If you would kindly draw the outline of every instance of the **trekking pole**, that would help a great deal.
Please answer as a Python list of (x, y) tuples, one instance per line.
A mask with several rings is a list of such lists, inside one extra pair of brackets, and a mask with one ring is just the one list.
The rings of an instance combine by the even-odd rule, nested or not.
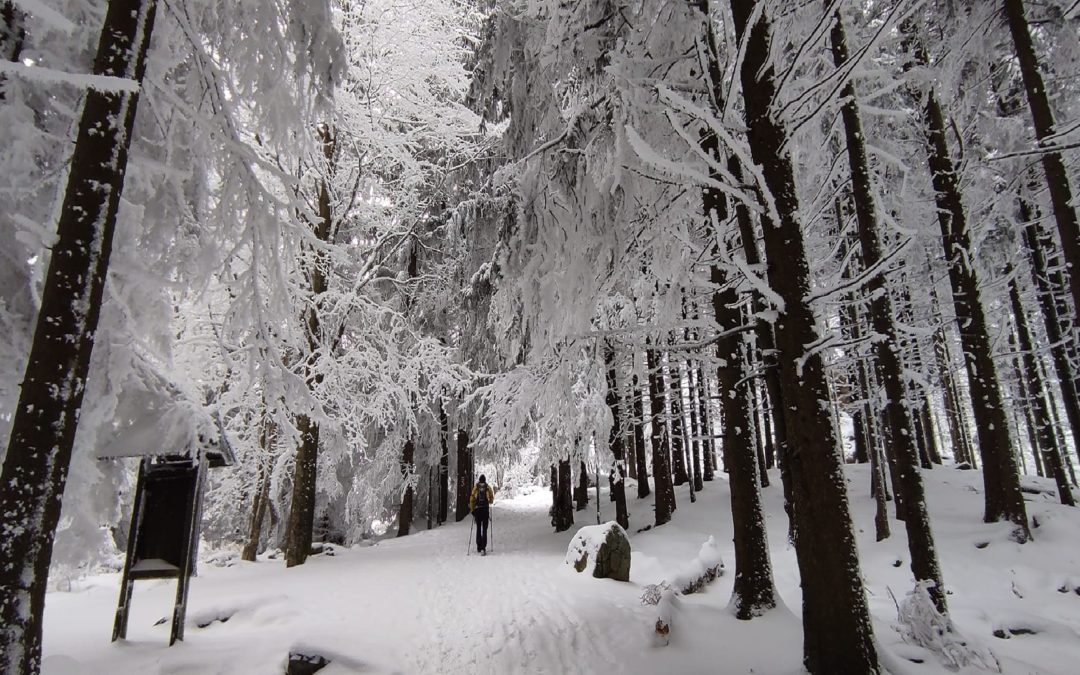
[(467, 556), (471, 555), (472, 537), (473, 526), (475, 518), (470, 523), (469, 538), (467, 544)]
[(492, 552), (494, 549), (494, 539), (493, 530), (494, 532), (493, 523), (493, 513), (494, 511), (493, 506), (489, 508), (489, 535)]

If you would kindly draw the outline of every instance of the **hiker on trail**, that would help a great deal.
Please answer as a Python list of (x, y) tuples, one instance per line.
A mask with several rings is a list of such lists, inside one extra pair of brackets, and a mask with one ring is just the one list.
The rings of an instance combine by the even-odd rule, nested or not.
[(486, 482), (485, 476), (481, 475), (477, 483), (472, 490), (469, 501), (469, 508), (475, 519), (477, 532), (477, 550), (482, 555), (486, 555), (486, 551), (490, 513), (489, 509), (494, 497), (492, 489)]

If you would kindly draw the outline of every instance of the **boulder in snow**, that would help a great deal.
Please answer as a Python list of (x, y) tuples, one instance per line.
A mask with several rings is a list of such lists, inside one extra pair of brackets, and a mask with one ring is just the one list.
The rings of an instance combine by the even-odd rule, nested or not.
[(623, 581), (629, 581), (631, 558), (631, 547), (626, 533), (618, 523), (611, 521), (602, 525), (582, 527), (570, 543), (564, 562), (574, 567), (578, 573), (585, 571), (591, 564), (593, 576), (597, 578), (607, 578)]

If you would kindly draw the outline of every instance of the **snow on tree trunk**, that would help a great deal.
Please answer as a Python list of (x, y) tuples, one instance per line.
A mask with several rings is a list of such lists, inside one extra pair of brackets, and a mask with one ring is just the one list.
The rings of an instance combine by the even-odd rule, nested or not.
[[(723, 336), (717, 342), (717, 381), (725, 423), (723, 427), (723, 453), (728, 470), (735, 552), (735, 576), (733, 599), (737, 618), (745, 620), (758, 616), (775, 606), (776, 602), (758, 474), (760, 469), (752, 437), (753, 430), (748, 388), (753, 385), (746, 375), (746, 351), (741, 333), (737, 330), (742, 322), (735, 285), (718, 266), (712, 266), (710, 279), (721, 289), (713, 293), (713, 306), (716, 324)], [(714, 214), (721, 195), (712, 190), (704, 190), (705, 213)], [(750, 217), (741, 203), (737, 208), (740, 217)]]
[[(294, 469), (293, 490), (286, 531), (285, 554), (287, 568), (303, 564), (309, 554), (314, 532), (314, 520), (320, 428), (320, 424), (313, 413), (304, 412), (297, 415), (296, 427), (300, 438)], [(304, 381), (310, 389), (316, 387), (323, 381), (323, 373), (315, 370), (314, 361), (323, 341), (320, 311), (322, 302), (328, 290), (328, 264), (326, 248), (316, 248), (313, 261), (307, 272), (312, 301), (305, 311), (305, 324), (308, 353), (303, 361)], [(313, 234), (319, 242), (330, 243), (335, 230), (329, 183), (335, 169), (336, 134), (327, 124), (321, 124), (316, 128), (323, 155), (322, 174), (318, 180), (316, 221), (312, 223)]]
[(561, 532), (570, 528), (574, 522), (574, 510), (572, 497), (571, 470), (570, 458), (559, 460), (557, 475), (558, 479), (556, 488), (552, 522), (556, 532)]
[(635, 456), (634, 460), (637, 465), (637, 499), (643, 499), (649, 496), (650, 490), (648, 474), (647, 449), (644, 434), (643, 392), (638, 380), (638, 376), (636, 372), (632, 375), (632, 388), (633, 428)]
[(1073, 446), (1080, 451), (1080, 400), (1074, 385), (1072, 367), (1061, 327), (1061, 319), (1051, 286), (1048, 266), (1041, 240), (1037, 214), (1026, 199), (1019, 199), (1020, 220), (1025, 224), (1023, 230), (1024, 243), (1027, 250), (1031, 274), (1038, 298), (1047, 339), (1050, 344), (1051, 358), (1060, 388), (1062, 401), (1073, 438)]
[[(945, 591), (931, 528), (917, 452), (912, 437), (913, 424), (907, 402), (899, 350), (901, 338), (893, 321), (893, 306), (882, 277), (879, 273), (869, 280), (864, 291), (869, 300), (871, 323), (875, 332), (884, 338), (874, 341), (874, 353), (885, 390), (885, 417), (888, 428), (887, 440), (896, 459), (898, 480), (893, 487), (901, 493), (905, 509), (905, 525), (913, 575), (917, 581), (933, 581), (927, 588), (939, 612), (947, 613)], [(842, 113), (863, 268), (870, 269), (878, 265), (882, 257), (882, 251), (872, 178), (854, 85), (849, 81), (841, 91)], [(848, 51), (841, 12), (835, 11), (831, 33), (831, 42), (834, 65), (839, 70), (847, 65)]]
[[(1071, 186), (1060, 152), (1043, 152), (1040, 157), (1054, 212), (1066, 268), (1074, 310), (1080, 310), (1080, 231)], [(1049, 97), (1042, 77), (1025, 13), (1023, 0), (1004, 0), (1005, 13), (1016, 52), (1037, 138), (1042, 143), (1055, 144), (1052, 139), (1048, 140), (1055, 132), (1054, 116), (1049, 103)]]
[[(985, 507), (984, 518), (986, 522), (1008, 520), (1016, 524), (1016, 540), (1025, 541), (1031, 537), (1006, 416), (1006, 410), (993, 360), (984, 307), (980, 297), (976, 271), (970, 265), (972, 250), (957, 172), (948, 148), (946, 124), (936, 92), (932, 89), (925, 92), (923, 109), (926, 147), (956, 316), (969, 381), (980, 451), (983, 461)], [(917, 48), (916, 60), (925, 64), (926, 56)]]
[[(0, 670), (11, 675), (40, 671), (42, 622), (47, 579), (56, 530), (98, 322), (139, 95), (138, 89), (120, 88), (110, 91), (91, 89), (86, 93), (52, 253), (44, 285), (37, 322), (0, 480), (0, 511), (5, 525), (0, 543)], [(156, 9), (156, 0), (113, 0), (108, 4), (93, 69), (95, 75), (142, 83)]]
[(810, 277), (790, 156), (785, 149), (788, 134), (770, 113), (776, 96), (775, 71), (770, 62), (771, 38), (768, 18), (754, 0), (730, 0), (735, 28), (745, 53), (740, 72), (749, 143), (754, 162), (760, 165), (778, 222), (767, 217), (763, 225), (769, 284), (783, 304), (776, 325), (776, 345), (780, 353), (781, 398), (792, 413), (788, 421), (790, 467), (796, 524), (795, 543), (803, 594), (804, 666), (812, 673), (875, 673), (880, 671), (858, 560), (836, 434), (827, 406), (829, 395), (821, 354), (807, 352), (807, 346), (818, 341), (815, 317), (809, 304)]
[(469, 498), (473, 481), (473, 458), (468, 446), (469, 442), (469, 436), (467, 430), (458, 428), (456, 443), (457, 447), (455, 520), (459, 522), (469, 515)]
[(576, 510), (580, 511), (585, 509), (589, 502), (588, 490), (589, 486), (588, 473), (588, 468), (582, 459), (579, 463), (578, 481), (574, 498), (576, 505)]
[(655, 496), (654, 522), (657, 527), (668, 522), (675, 507), (675, 496), (667, 444), (667, 434), (668, 426), (664, 421), (665, 409), (663, 375), (658, 353), (647, 341), (646, 348), (649, 390), (652, 463)]
[(1048, 424), (1050, 416), (1046, 404), (1047, 398), (1043, 383), (1036, 364), (1033, 343), (1014, 274), (1010, 264), (1004, 274), (1009, 280), (1009, 295), (1023, 368), (1023, 374), (1029, 389), (1029, 398), (1033, 420), (1036, 430), (1037, 442), (1032, 449), (1038, 459), (1040, 454), (1047, 471), (1055, 480), (1058, 490), (1059, 500), (1063, 505), (1076, 506), (1065, 471), (1061, 454)]
[(439, 491), (438, 514), (437, 522), (441, 524), (446, 522), (448, 514), (449, 502), (449, 423), (442, 400), (439, 401), (439, 409), (440, 431), (439, 435), (440, 447), (439, 472)]
[(398, 516), (398, 537), (405, 536), (409, 534), (414, 515), (414, 495), (413, 478), (415, 471), (414, 462), (415, 446), (411, 439), (404, 443), (400, 465), (402, 479), (406, 484)]
[(607, 388), (606, 401), (612, 416), (612, 426), (609, 436), (609, 447), (615, 462), (615, 474), (611, 489), (611, 494), (616, 507), (616, 522), (624, 529), (629, 528), (629, 522), (625, 492), (625, 479), (626, 475), (625, 464), (625, 437), (622, 427), (622, 417), (620, 413), (619, 394), (614, 348), (608, 344), (605, 349), (605, 358), (607, 369)]
[(684, 429), (682, 384), (681, 377), (681, 363), (677, 360), (668, 355), (668, 369), (670, 376), (669, 398), (670, 412), (668, 423), (670, 428), (671, 450), (673, 469), (673, 481), (675, 486), (681, 486), (689, 481), (685, 450), (685, 436)]

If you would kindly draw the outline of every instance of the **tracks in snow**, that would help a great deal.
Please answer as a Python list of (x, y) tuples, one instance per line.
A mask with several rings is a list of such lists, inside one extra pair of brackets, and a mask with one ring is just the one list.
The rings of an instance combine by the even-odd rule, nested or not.
[(493, 509), (495, 541), (489, 556), (465, 555), (466, 523), (431, 533), (432, 547), (417, 548), (417, 553), (431, 555), (416, 592), (426, 636), (411, 654), (417, 672), (452, 672), (471, 668), (494, 672), (567, 673), (594, 672), (599, 665), (617, 662), (617, 656), (603, 633), (583, 618), (575, 605), (573, 587), (562, 566), (560, 543), (552, 540), (544, 507), (526, 508), (516, 505)]

